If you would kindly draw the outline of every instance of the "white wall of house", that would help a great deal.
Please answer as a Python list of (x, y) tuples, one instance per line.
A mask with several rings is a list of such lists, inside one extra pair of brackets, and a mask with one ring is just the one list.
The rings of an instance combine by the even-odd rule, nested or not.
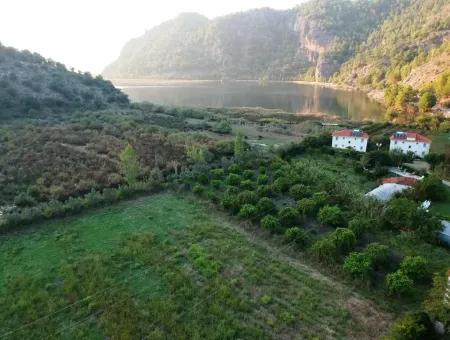
[(368, 140), (367, 138), (358, 137), (350, 136), (333, 136), (332, 139), (332, 147), (334, 148), (345, 149), (352, 149), (356, 151), (362, 152), (366, 152)]
[(409, 152), (413, 152), (416, 156), (422, 158), (429, 153), (431, 144), (427, 143), (414, 141), (410, 140), (395, 140), (391, 139), (390, 144), (390, 151), (398, 150), (405, 154)]

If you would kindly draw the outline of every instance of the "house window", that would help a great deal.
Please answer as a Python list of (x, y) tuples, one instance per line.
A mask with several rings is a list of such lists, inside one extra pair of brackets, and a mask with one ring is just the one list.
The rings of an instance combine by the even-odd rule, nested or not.
[(409, 145), (408, 148), (411, 149), (411, 145)]
[(397, 144), (397, 141), (395, 141), (395, 144)]
[(351, 144), (351, 141), (348, 141), (348, 144)]
[(426, 144), (424, 142), (423, 147), (426, 147)]

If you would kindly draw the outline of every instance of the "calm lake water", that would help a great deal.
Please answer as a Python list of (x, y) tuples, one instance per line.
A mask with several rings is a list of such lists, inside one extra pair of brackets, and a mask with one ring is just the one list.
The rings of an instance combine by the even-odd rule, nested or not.
[(346, 119), (359, 120), (367, 119), (378, 120), (382, 117), (382, 108), (380, 104), (368, 98), (365, 94), (360, 92), (340, 90), (313, 85), (282, 82), (272, 82), (262, 85), (257, 82), (183, 82), (181, 83), (172, 83), (144, 86), (128, 86), (121, 89), (130, 96), (131, 101), (147, 101), (158, 104), (178, 106), (211, 107), (217, 108), (226, 107), (259, 107), (273, 109), (280, 109), (288, 112), (299, 113), (324, 113)]

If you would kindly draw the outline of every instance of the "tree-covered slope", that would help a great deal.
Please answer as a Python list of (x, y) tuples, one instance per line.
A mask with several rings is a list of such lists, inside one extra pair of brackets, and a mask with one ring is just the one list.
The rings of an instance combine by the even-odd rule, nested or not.
[(339, 69), (340, 65), (351, 57), (357, 46), (382, 22), (399, 0), (320, 0), (310, 2), (293, 9), (280, 11), (266, 8), (233, 14), (211, 20), (197, 14), (183, 14), (176, 18), (150, 30), (142, 36), (131, 41), (124, 47), (119, 58), (105, 69), (104, 75), (109, 78), (222, 79), (305, 79), (322, 80), (328, 78)]
[(99, 77), (94, 78), (89, 73), (79, 73), (67, 70), (64, 65), (44, 58), (38, 54), (27, 51), (20, 51), (0, 44), (0, 118), (25, 115), (37, 116), (47, 112), (54, 113), (70, 112), (75, 110), (102, 109), (112, 105), (120, 105), (129, 103), (127, 97), (109, 82)]
[[(344, 65), (335, 80), (354, 85), (371, 88), (383, 88), (388, 85), (404, 81), (407, 82), (413, 70), (433, 58), (429, 51), (437, 48), (443, 44), (446, 38), (450, 36), (450, 0), (404, 0), (402, 6), (397, 7), (384, 23), (368, 37), (367, 41), (359, 46), (356, 55)], [(424, 83), (416, 79), (423, 75), (424, 81), (432, 81), (436, 74), (428, 78), (425, 67), (419, 74), (412, 75), (415, 80), (410, 79), (411, 85), (418, 87)], [(438, 62), (438, 71), (444, 71), (448, 67)]]

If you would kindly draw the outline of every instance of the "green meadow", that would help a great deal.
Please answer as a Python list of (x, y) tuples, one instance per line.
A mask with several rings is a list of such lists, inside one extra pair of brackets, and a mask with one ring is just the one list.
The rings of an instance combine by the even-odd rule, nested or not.
[(114, 339), (255, 339), (276, 338), (280, 339), (307, 338), (313, 339), (350, 338), (359, 339), (376, 337), (389, 326), (390, 317), (369, 301), (282, 252), (263, 237), (251, 233), (206, 205), (181, 194), (165, 193), (90, 211), (80, 215), (33, 226), (24, 231), (0, 236), (0, 338), (11, 339), (69, 339), (76, 338), (103, 339), (107, 337)]

